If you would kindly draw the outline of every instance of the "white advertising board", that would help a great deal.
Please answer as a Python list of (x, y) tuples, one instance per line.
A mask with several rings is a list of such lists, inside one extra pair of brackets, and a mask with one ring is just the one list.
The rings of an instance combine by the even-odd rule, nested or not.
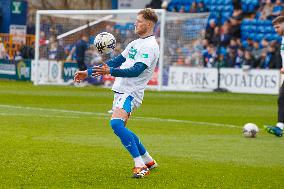
[(221, 68), (220, 82), (220, 86), (221, 88), (225, 88), (232, 92), (244, 93), (267, 94), (278, 94), (279, 90), (280, 82), (280, 74), (279, 70), (272, 70), (254, 69), (246, 70), (238, 69), (230, 68), (232, 69), (227, 68), (223, 68), (222, 70)]
[(205, 68), (199, 68), (181, 67), (173, 66), (169, 68), (168, 87), (167, 85), (166, 89), (171, 90), (192, 91), (211, 91), (216, 88), (217, 88), (217, 69)]
[[(281, 83), (281, 75), (279, 70), (274, 70), (252, 69), (247, 70), (232, 68), (220, 68), (220, 87), (229, 90), (230, 92), (243, 93), (268, 94), (278, 94)], [(169, 69), (168, 85), (164, 87), (165, 90), (188, 91), (211, 91), (217, 88), (218, 80), (218, 73), (216, 68), (197, 68), (183, 67), (171, 66)]]

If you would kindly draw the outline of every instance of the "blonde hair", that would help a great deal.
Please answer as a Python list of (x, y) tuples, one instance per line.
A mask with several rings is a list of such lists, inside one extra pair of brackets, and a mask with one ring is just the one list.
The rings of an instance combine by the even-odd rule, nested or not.
[(156, 24), (158, 21), (158, 17), (154, 10), (151, 8), (147, 8), (140, 10), (138, 13), (138, 15), (143, 15), (143, 18), (147, 20), (151, 21)]
[(280, 24), (284, 22), (284, 16), (279, 16), (273, 20), (272, 23), (273, 25)]

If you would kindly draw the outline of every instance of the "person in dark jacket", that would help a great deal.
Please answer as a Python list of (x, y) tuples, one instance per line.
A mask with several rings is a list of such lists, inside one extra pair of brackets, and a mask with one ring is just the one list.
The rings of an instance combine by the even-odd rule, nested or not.
[(80, 71), (84, 70), (88, 69), (87, 68), (84, 61), (85, 59), (85, 51), (87, 50), (88, 44), (88, 36), (86, 35), (82, 35), (82, 38), (76, 42), (75, 48), (76, 56), (76, 60), (78, 64), (78, 68)]

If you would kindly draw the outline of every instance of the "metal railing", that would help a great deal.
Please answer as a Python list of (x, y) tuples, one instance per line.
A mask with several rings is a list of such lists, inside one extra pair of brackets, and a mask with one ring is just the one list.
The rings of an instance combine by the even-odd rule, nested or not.
[(20, 49), (23, 45), (27, 45), (33, 47), (34, 47), (35, 43), (35, 35), (25, 34), (27, 35), (17, 34), (19, 35), (12, 34), (0, 33), (0, 39), (1, 37), (3, 44), (4, 42), (5, 49), (11, 60), (11, 58), (13, 58), (16, 53), (17, 50), (21, 50)]

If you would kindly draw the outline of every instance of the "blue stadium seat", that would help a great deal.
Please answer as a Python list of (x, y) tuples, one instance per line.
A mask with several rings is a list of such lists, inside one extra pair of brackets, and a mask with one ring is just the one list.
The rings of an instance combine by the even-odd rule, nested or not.
[(262, 25), (265, 26), (266, 24), (266, 20), (258, 20), (258, 25)]
[(230, 12), (223, 12), (221, 13), (222, 17), (226, 17), (228, 20), (232, 15), (232, 13)]
[(246, 40), (248, 37), (249, 33), (247, 32), (243, 32), (242, 35), (241, 39), (244, 40)]
[(173, 4), (180, 3), (180, 0), (171, 0), (170, 4), (171, 3)]
[(272, 34), (274, 40), (278, 40), (279, 37), (282, 37), (277, 34)]
[(175, 5), (173, 4), (169, 4), (167, 8), (168, 11), (170, 12), (174, 12), (175, 10)]
[(186, 6), (185, 4), (185, 12), (189, 12), (191, 7), (191, 4), (187, 4)]
[(211, 5), (212, 1), (211, 3), (211, 0), (205, 0), (203, 1), (205, 5)]
[(258, 25), (258, 20), (254, 19), (252, 19), (251, 22), (252, 25)]
[(258, 31), (258, 27), (254, 25), (251, 25), (250, 28), (250, 32), (257, 32)]
[(128, 23), (125, 25), (125, 29), (130, 30), (134, 30), (135, 27), (133, 23)]
[(249, 32), (251, 27), (251, 25), (244, 25), (243, 29), (245, 32)]
[(258, 29), (258, 31), (262, 33), (266, 33), (266, 27), (264, 26), (259, 26)]
[(217, 11), (217, 6), (215, 5), (211, 5), (210, 7), (210, 11), (213, 12)]
[(217, 8), (216, 8), (218, 12), (221, 12), (222, 11), (224, 6), (221, 5), (217, 5)]
[(268, 33), (266, 35), (265, 33), (265, 38), (269, 41), (273, 40), (274, 36), (272, 34)]
[(255, 35), (254, 33), (249, 33), (248, 38), (253, 39)]
[(242, 40), (242, 45), (245, 49), (248, 45), (248, 42), (245, 40), (243, 42)]
[(248, 25), (249, 24), (249, 20), (247, 19), (243, 19), (242, 24), (244, 25)]
[(270, 26), (271, 27), (267, 27), (267, 32), (272, 33), (274, 33), (272, 34), (276, 33), (274, 28)]
[(272, 23), (272, 21), (270, 20), (266, 20), (266, 25), (269, 26), (273, 26)]
[(174, 5), (176, 6), (175, 7), (178, 13), (180, 11), (183, 5), (179, 3)]
[(121, 25), (117, 24), (115, 24), (114, 27), (114, 29), (120, 29), (121, 27)]
[(260, 42), (264, 37), (264, 34), (260, 33), (256, 35), (256, 41)]
[(232, 4), (232, 0), (225, 0), (223, 1), (225, 5)]

